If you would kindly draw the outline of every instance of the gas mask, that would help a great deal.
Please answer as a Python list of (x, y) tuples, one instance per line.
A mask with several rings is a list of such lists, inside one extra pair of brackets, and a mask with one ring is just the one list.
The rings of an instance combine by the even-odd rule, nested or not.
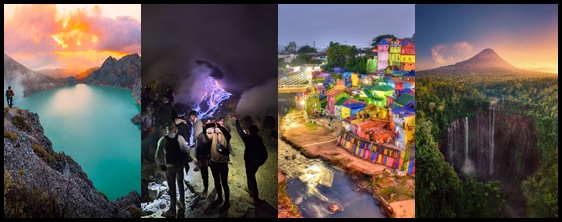
[(211, 134), (214, 133), (214, 128), (207, 128), (206, 131), (207, 134)]

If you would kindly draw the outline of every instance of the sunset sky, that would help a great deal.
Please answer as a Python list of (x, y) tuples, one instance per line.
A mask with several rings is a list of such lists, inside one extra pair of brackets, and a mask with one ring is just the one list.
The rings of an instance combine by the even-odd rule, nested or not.
[(4, 53), (31, 69), (36, 70), (48, 68), (63, 68), (81, 72), (89, 68), (99, 66), (110, 56), (118, 59), (125, 55), (136, 53), (141, 54), (141, 5), (15, 5), (8, 5), (4, 4)]
[(372, 39), (379, 35), (392, 34), (399, 38), (411, 38), (415, 31), (415, 4), (397, 4), (393, 5), (377, 4), (301, 4), (280, 4), (278, 7), (278, 45), (283, 47), (293, 40), (296, 43), (298, 48), (306, 45), (313, 46), (315, 43), (317, 50), (326, 49), (331, 41), (341, 43), (339, 44), (354, 45), (360, 48), (371, 47)]
[(429, 69), (452, 64), (468, 59), (486, 48), (492, 48), (505, 60), (516, 67), (528, 70), (557, 73), (558, 67), (558, 5), (434, 5), (418, 4), (416, 8), (416, 66), (418, 70)]

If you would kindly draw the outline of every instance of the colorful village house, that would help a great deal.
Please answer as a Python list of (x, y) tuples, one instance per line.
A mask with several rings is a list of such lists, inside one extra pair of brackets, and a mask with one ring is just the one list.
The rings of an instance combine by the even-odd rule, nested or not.
[(395, 97), (393, 96), (386, 96), (386, 103), (384, 107), (387, 107), (393, 104), (394, 104)]
[[(375, 104), (376, 101), (379, 101), (366, 89), (362, 89), (364, 90), (360, 90), (356, 98), (357, 100), (362, 101), (368, 104)], [(382, 103), (382, 100), (381, 101)]]
[(383, 78), (375, 85), (369, 88), (368, 90), (375, 98), (379, 98), (380, 103), (376, 103), (374, 104), (380, 107), (384, 107), (386, 104), (386, 96), (390, 96), (392, 97), (394, 92), (394, 88), (388, 85), (386, 80), (387, 79)]
[(392, 65), (394, 66), (389, 66), (384, 69), (384, 74), (389, 74), (387, 75), (393, 76), (393, 74), (400, 74), (400, 68), (397, 67), (399, 66), (396, 66)]
[(347, 88), (344, 86), (336, 86), (327, 93), (326, 94), (326, 95), (328, 99), (328, 109), (331, 115), (335, 117), (337, 117), (335, 111), (335, 102), (342, 98), (347, 98), (351, 97), (351, 91)]
[(389, 64), (389, 50), (391, 38), (383, 38), (378, 44), (378, 62), (377, 66), (378, 70), (384, 70)]
[(344, 97), (342, 98), (335, 103), (335, 117), (341, 120), (343, 119), (342, 117), (341, 110), (343, 103), (349, 99), (346, 97)]
[(368, 73), (375, 73), (378, 69), (377, 70), (378, 58), (378, 54), (373, 56), (367, 60), (366, 71)]
[[(410, 89), (415, 90), (415, 77), (412, 81), (412, 78), (405, 78), (403, 81), (403, 88), (407, 88)], [(407, 80), (408, 79), (410, 80)]]
[(400, 91), (403, 90), (403, 83), (402, 79), (401, 79), (397, 77), (392, 77), (388, 82), (389, 85), (395, 88), (395, 92), (394, 95), (395, 97), (399, 97), (400, 95)]
[(341, 118), (344, 119), (351, 116), (355, 116), (355, 114), (365, 108), (367, 104), (363, 102), (351, 99), (349, 99), (343, 103), (341, 109), (342, 114)]
[(360, 74), (356, 73), (352, 73), (351, 76), (351, 86), (352, 88), (356, 88), (359, 87), (359, 78)]
[(406, 74), (405, 74), (403, 79), (407, 81), (411, 81), (415, 82), (415, 73), (413, 70), (411, 71)]
[(405, 150), (406, 145), (409, 144), (415, 143), (414, 137), (415, 129), (415, 96), (408, 94), (403, 94), (395, 100), (395, 103), (389, 107), (392, 116), (392, 120), (394, 124), (395, 142), (395, 146)]
[(402, 44), (400, 60), (400, 66), (401, 70), (403, 70), (410, 71), (415, 70), (415, 42), (411, 41), (403, 41)]
[(401, 47), (401, 40), (399, 39), (394, 39), (396, 40), (391, 40), (389, 50), (389, 57), (388, 62), (389, 60), (389, 66), (393, 66), (400, 67), (400, 63)]
[(371, 75), (361, 75), (361, 78), (359, 80), (360, 87), (369, 87), (373, 85), (373, 76)]

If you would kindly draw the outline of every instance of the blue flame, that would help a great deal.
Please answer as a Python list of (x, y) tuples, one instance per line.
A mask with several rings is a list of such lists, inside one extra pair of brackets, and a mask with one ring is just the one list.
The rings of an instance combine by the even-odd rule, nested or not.
[(207, 81), (205, 81), (205, 92), (201, 99), (200, 99), (198, 103), (194, 104), (193, 108), (198, 114), (198, 118), (201, 119), (212, 118), (217, 110), (222, 106), (221, 102), (230, 98), (231, 94), (225, 90), (223, 88), (215, 79), (211, 77), (207, 77)]

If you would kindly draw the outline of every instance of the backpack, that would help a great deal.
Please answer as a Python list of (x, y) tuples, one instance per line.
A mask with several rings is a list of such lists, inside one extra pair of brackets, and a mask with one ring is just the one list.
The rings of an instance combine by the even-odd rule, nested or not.
[(7, 90), (6, 93), (6, 97), (13, 97), (14, 95), (13, 91), (11, 90)]
[(171, 138), (167, 136), (165, 136), (166, 142), (166, 154), (165, 159), (166, 157), (166, 163), (173, 164), (181, 163), (183, 162), (181, 149), (178, 140), (178, 134), (176, 134), (174, 138)]

